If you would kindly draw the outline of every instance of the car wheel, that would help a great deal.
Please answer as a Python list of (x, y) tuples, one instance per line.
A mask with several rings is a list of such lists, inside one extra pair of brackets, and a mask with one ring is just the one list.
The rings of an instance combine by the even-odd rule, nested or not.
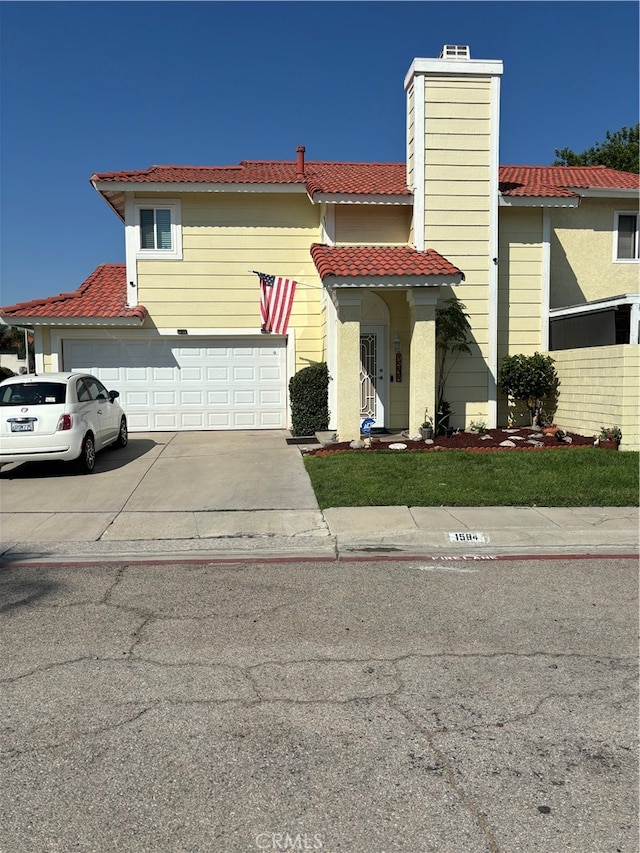
[(123, 448), (127, 446), (128, 442), (128, 430), (126, 418), (123, 416), (121, 419), (119, 432), (117, 437), (115, 441), (112, 446), (115, 448)]
[(94, 440), (92, 434), (87, 434), (84, 439), (80, 455), (77, 460), (77, 467), (81, 473), (91, 473), (95, 470), (96, 454)]

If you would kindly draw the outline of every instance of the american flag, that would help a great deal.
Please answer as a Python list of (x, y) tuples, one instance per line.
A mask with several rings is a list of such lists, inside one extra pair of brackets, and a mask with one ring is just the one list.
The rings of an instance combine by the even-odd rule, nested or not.
[(262, 325), (261, 331), (266, 333), (273, 332), (282, 335), (286, 334), (297, 283), (292, 280), (256, 271), (252, 271), (259, 277), (261, 290), (260, 303)]

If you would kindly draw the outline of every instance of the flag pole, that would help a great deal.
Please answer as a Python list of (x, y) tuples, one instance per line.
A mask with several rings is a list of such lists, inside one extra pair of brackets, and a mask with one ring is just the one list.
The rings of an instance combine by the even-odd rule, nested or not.
[[(306, 287), (312, 289), (324, 289), (322, 285), (314, 285), (301, 282), (296, 279), (296, 282), (298, 286)], [(247, 272), (248, 272), (255, 275), (255, 271), (251, 270), (247, 270)]]

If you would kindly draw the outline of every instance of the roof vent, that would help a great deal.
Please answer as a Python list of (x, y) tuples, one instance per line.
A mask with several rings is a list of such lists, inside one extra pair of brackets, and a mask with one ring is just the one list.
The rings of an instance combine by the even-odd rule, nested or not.
[(441, 59), (455, 59), (470, 60), (470, 49), (468, 45), (457, 45), (445, 44), (438, 58)]

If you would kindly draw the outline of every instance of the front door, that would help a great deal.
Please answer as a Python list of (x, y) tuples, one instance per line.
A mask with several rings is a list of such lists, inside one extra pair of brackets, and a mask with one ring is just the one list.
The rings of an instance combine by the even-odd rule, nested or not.
[(367, 419), (371, 419), (375, 422), (369, 425), (373, 428), (383, 428), (385, 424), (385, 409), (387, 394), (388, 380), (386, 375), (387, 355), (386, 351), (387, 329), (383, 326), (362, 326), (360, 334), (360, 414), (361, 422)]

